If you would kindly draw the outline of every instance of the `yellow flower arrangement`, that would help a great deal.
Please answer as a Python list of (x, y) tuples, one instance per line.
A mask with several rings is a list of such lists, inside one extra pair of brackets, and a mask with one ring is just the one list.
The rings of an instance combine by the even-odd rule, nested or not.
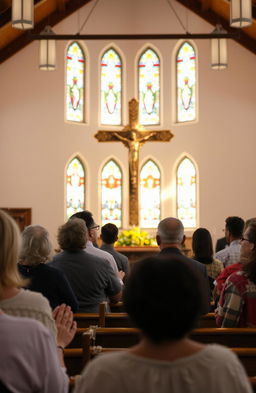
[(128, 230), (124, 230), (120, 233), (118, 237), (118, 241), (114, 244), (117, 246), (132, 246), (136, 247), (141, 246), (157, 246), (155, 238), (150, 236), (147, 231), (142, 231), (139, 227), (135, 227), (132, 229)]

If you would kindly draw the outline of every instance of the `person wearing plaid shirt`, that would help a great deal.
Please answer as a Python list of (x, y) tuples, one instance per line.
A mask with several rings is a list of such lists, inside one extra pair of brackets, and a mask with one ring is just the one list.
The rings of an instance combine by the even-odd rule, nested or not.
[(241, 239), (244, 227), (244, 220), (239, 217), (234, 216), (232, 217), (228, 217), (225, 222), (226, 222), (225, 233), (226, 238), (229, 245), (225, 249), (221, 250), (215, 254), (215, 258), (219, 260), (223, 263), (225, 267), (232, 264), (239, 262), (240, 258), (240, 239)]
[(242, 269), (230, 275), (226, 281), (220, 297), (219, 303), (216, 312), (216, 323), (218, 327), (224, 327), (228, 328), (233, 327), (256, 327), (256, 247), (256, 223), (252, 222), (245, 231), (244, 236), (241, 240), (241, 263)]

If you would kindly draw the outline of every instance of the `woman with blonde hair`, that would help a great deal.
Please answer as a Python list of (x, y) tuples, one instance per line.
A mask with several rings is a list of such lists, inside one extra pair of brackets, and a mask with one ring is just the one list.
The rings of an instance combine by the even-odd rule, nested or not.
[(0, 308), (7, 314), (14, 316), (29, 317), (41, 321), (56, 337), (56, 329), (54, 320), (52, 316), (52, 311), (46, 298), (39, 293), (33, 292), (29, 290), (22, 289), (26, 282), (21, 278), (18, 272), (17, 265), (20, 247), (20, 232), (18, 227), (14, 220), (6, 213), (0, 209)]

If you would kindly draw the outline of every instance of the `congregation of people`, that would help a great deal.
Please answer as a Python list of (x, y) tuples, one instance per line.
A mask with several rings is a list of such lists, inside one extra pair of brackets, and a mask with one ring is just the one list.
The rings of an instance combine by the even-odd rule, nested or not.
[(189, 338), (190, 332), (197, 326), (199, 318), (210, 311), (215, 311), (216, 327), (241, 328), (256, 327), (256, 217), (246, 221), (233, 215), (225, 220), (225, 239), (217, 240), (215, 253), (210, 232), (205, 228), (198, 228), (193, 232), (191, 258), (184, 253), (186, 239), (182, 222), (176, 218), (168, 217), (160, 221), (156, 233), (156, 240), (159, 250), (158, 255), (136, 262), (131, 266), (127, 257), (113, 247), (118, 239), (118, 228), (112, 223), (105, 224), (102, 228), (94, 221), (93, 214), (87, 210), (75, 213), (68, 221), (59, 227), (57, 237), (59, 249), (54, 251), (47, 229), (39, 225), (29, 225), (21, 234), (15, 221), (5, 212), (0, 209), (0, 393), (69, 392), (69, 381), (64, 364), (64, 349), (72, 342), (77, 330), (74, 313), (99, 313), (99, 304), (105, 303), (106, 313), (110, 312), (110, 305), (122, 301), (131, 320), (140, 332), (140, 343), (125, 350), (99, 356), (86, 366), (75, 387), (75, 393), (113, 393), (121, 389), (128, 393), (146, 391), (164, 393), (198, 392), (221, 393), (227, 392), (242, 393), (253, 392), (246, 373), (238, 359), (229, 349), (217, 344), (201, 344)]

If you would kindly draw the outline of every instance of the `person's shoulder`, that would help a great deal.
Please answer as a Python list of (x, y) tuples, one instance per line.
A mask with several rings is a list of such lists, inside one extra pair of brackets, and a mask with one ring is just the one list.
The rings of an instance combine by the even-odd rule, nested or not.
[(117, 254), (120, 258), (121, 259), (124, 261), (128, 261), (128, 257), (120, 252), (114, 249), (114, 252), (116, 256)]
[(61, 278), (65, 275), (64, 274), (61, 270), (57, 269), (55, 265), (51, 263), (49, 263), (44, 265), (44, 270), (46, 274), (54, 278)]
[(103, 353), (98, 356), (91, 362), (90, 363), (91, 366), (92, 364), (92, 368), (102, 368), (105, 370), (109, 369), (112, 370), (116, 370), (114, 369), (113, 369), (113, 365), (120, 365), (122, 366), (124, 360), (127, 356), (127, 351), (119, 351), (117, 352)]
[(227, 255), (229, 253), (230, 247), (231, 246), (226, 246), (225, 248), (215, 253), (215, 258), (221, 260), (222, 257)]
[(50, 306), (48, 301), (41, 293), (32, 291), (28, 289), (22, 289), (21, 291), (19, 300), (23, 300), (23, 301), (27, 302), (29, 308), (33, 308), (34, 307), (39, 309), (40, 308), (47, 308), (47, 310)]
[(55, 262), (60, 261), (65, 258), (67, 253), (65, 252), (67, 251), (61, 251), (59, 252), (53, 256), (52, 260), (48, 263), (46, 264), (49, 266), (54, 266)]
[(114, 259), (113, 255), (110, 254), (110, 252), (100, 249), (97, 250), (99, 251), (98, 255), (101, 256), (109, 261), (115, 260)]
[(223, 365), (228, 364), (228, 362), (233, 360), (238, 361), (236, 355), (228, 348), (222, 345), (218, 344), (208, 344), (206, 347), (206, 354), (209, 359), (214, 362), (218, 363), (219, 366), (223, 367)]
[(0, 316), (1, 326), (4, 326), (10, 329), (13, 327), (17, 328), (17, 324), (19, 328), (19, 332), (23, 331), (30, 337), (31, 337), (31, 333), (36, 334), (48, 336), (50, 336), (49, 328), (48, 330), (42, 323), (35, 319), (27, 317), (21, 316), (16, 316), (4, 314)]
[(84, 256), (85, 260), (95, 263), (95, 264), (108, 266), (109, 264), (108, 260), (104, 257), (104, 255), (99, 253), (95, 254), (90, 252), (87, 252), (85, 249), (84, 252)]

